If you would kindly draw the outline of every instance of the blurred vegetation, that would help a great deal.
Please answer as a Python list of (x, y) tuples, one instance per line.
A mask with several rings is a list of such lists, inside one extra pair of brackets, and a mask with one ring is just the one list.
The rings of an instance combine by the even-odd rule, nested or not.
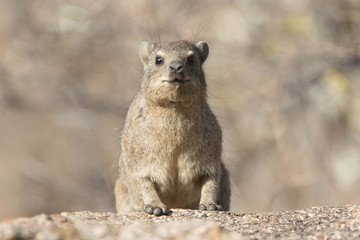
[(204, 65), (209, 87), (209, 100), (221, 123), (224, 133), (224, 159), (230, 171), (233, 182), (233, 211), (261, 211), (293, 209), (321, 205), (342, 205), (360, 202), (360, 2), (355, 0), (272, 1), (258, 0), (226, 0), (176, 1), (154, 0), (133, 1), (117, 0), (0, 0), (0, 219), (35, 214), (77, 210), (114, 211), (112, 188), (117, 173), (118, 139), (127, 108), (139, 88), (142, 71), (137, 50), (142, 39), (151, 41), (180, 39), (205, 40), (210, 44), (210, 56)]

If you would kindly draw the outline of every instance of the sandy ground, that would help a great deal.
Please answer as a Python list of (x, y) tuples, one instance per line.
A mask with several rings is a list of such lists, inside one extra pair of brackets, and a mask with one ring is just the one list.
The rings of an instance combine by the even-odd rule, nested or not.
[(7, 239), (214, 239), (265, 239), (272, 238), (295, 239), (360, 239), (360, 205), (350, 205), (345, 207), (315, 207), (301, 210), (280, 212), (255, 213), (214, 212), (191, 210), (173, 209), (170, 216), (157, 217), (143, 213), (133, 213), (124, 215), (112, 213), (66, 212), (48, 215), (44, 214), (29, 218), (20, 218), (0, 223), (0, 239)]

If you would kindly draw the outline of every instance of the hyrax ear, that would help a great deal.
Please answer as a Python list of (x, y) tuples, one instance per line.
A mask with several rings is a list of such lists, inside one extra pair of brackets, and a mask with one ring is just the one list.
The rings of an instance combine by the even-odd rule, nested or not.
[(154, 45), (154, 44), (144, 41), (140, 43), (139, 49), (139, 53), (140, 59), (144, 66), (146, 66), (148, 63), (150, 54), (152, 49), (153, 49)]
[(196, 46), (199, 49), (200, 53), (200, 57), (201, 63), (204, 63), (208, 56), (209, 52), (209, 48), (208, 44), (204, 41), (201, 41), (197, 43)]

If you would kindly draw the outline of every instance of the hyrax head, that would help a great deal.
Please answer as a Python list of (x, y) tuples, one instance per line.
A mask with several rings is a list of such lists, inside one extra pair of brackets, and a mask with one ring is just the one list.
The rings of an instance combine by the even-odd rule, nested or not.
[(144, 67), (143, 91), (147, 99), (158, 104), (167, 105), (177, 103), (190, 104), (205, 98), (206, 92), (206, 85), (202, 65), (208, 56), (209, 48), (206, 42), (201, 41), (195, 44), (185, 41), (175, 41), (173, 42), (152, 43), (146, 42), (142, 42), (139, 47), (139, 55)]

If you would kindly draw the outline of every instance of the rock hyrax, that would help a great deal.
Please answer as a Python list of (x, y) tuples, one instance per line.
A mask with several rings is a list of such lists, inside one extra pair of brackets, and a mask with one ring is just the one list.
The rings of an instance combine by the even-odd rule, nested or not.
[(117, 212), (122, 213), (145, 210), (148, 214), (160, 215), (169, 213), (169, 208), (185, 208), (205, 210), (229, 210), (230, 190), (228, 173), (221, 160), (222, 144), (222, 132), (217, 120), (207, 103), (206, 84), (202, 65), (207, 58), (209, 51), (208, 43), (202, 41), (195, 44), (185, 41), (174, 41), (154, 43), (142, 42), (139, 47), (139, 55), (144, 67), (144, 73), (140, 91), (133, 101), (128, 111), (121, 137), (121, 150), (119, 164), (119, 176), (116, 182), (115, 191)]

